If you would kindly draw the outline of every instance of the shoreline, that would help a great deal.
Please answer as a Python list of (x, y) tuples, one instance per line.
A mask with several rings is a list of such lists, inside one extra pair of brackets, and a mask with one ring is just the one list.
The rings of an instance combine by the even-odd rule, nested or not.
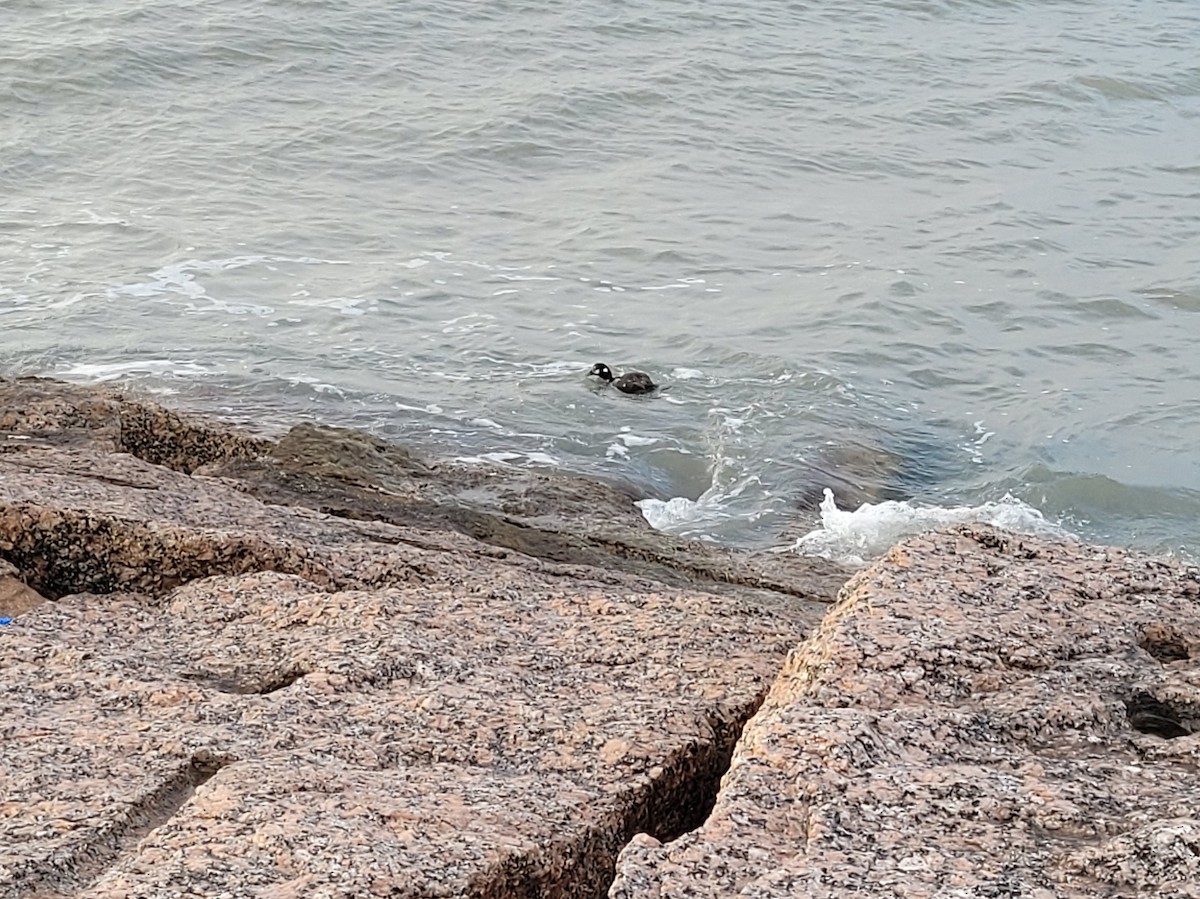
[[(99, 387), (0, 379), (0, 603), (3, 671), (12, 697), (0, 750), (3, 787), (0, 895), (158, 896), (179, 889), (202, 895), (607, 896), (726, 896), (755, 882), (763, 895), (789, 895), (802, 882), (823, 895), (850, 895), (867, 872), (889, 871), (888, 889), (992, 888), (975, 875), (1014, 843), (996, 836), (1013, 820), (1055, 838), (1048, 819), (1019, 811), (1060, 781), (989, 799), (1012, 812), (968, 845), (911, 864), (904, 826), (919, 840), (942, 840), (962, 826), (944, 791), (921, 796), (930, 824), (913, 825), (905, 778), (968, 763), (933, 759), (929, 728), (984, 772), (1036, 763), (1042, 738), (1011, 724), (1041, 707), (1057, 741), (1195, 765), (1190, 672), (1200, 647), (1196, 570), (1123, 551), (1028, 538), (973, 525), (910, 540), (858, 575), (816, 558), (750, 553), (677, 539), (651, 529), (626, 492), (585, 477), (425, 460), (363, 433), (304, 423), (271, 441)], [(1124, 888), (1097, 875), (1125, 858), (1110, 842), (1141, 833), (1135, 820), (1093, 809), (1071, 792), (1079, 816), (1107, 814), (1105, 829), (1070, 826), (1071, 838), (1097, 844), (1088, 872), (1032, 847), (1006, 882), (1063, 896)], [(1108, 663), (1082, 718), (1063, 711), (1062, 667), (1074, 663), (1071, 640), (1092, 640)], [(1138, 888), (1170, 888), (1199, 863), (1169, 854), (1193, 838), (1177, 827), (1153, 871), (1138, 869)], [(1092, 785), (1155, 807), (1192, 790), (1186, 783), (1131, 784), (1115, 775)], [(951, 734), (984, 716), (997, 753)], [(864, 806), (856, 782), (886, 793), (887, 816)], [(1113, 625), (1106, 642), (1081, 622), (1099, 609)], [(1169, 632), (1154, 629), (1156, 604), (1173, 609)], [(1129, 714), (1128, 704), (1144, 694), (1159, 703)], [(855, 820), (831, 827), (828, 809)], [(1167, 736), (1136, 729), (1152, 719)], [(1050, 672), (1034, 690), (1027, 672)], [(1065, 765), (1059, 780), (1088, 773)]]

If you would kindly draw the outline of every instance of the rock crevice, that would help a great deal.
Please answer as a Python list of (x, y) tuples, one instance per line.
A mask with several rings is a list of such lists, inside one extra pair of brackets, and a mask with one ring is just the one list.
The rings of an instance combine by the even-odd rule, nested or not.
[[(842, 577), (833, 566), (767, 562), (670, 539), (647, 528), (626, 489), (576, 478), (425, 462), (363, 434), (305, 425), (276, 440), (245, 437), (102, 389), (34, 381), (0, 382), (0, 580), (11, 623), (0, 629), (0, 663), (9, 696), (0, 726), (0, 896), (154, 897), (176, 893), (241, 896), (601, 897), (609, 888), (618, 851), (639, 831), (671, 839), (703, 822), (743, 724), (760, 704), (784, 655), (811, 627)], [(581, 531), (570, 528), (585, 507), (598, 511)]]
[(668, 845), (640, 835), (622, 852), (612, 899), (673, 899), (732, 896), (1012, 896), (1064, 897), (1199, 896), (1200, 752), (1200, 673), (1191, 650), (1200, 624), (1200, 574), (1194, 569), (1117, 550), (1019, 537), (979, 525), (909, 540), (845, 586), (841, 600), (807, 641), (794, 649), (762, 707), (745, 728), (712, 814), (701, 828)]
[(7, 690), (0, 730), (0, 897), (323, 896), (670, 899), (737, 896), (1200, 897), (1200, 668), (1200, 573), (1124, 551), (1033, 539), (973, 525), (912, 539), (848, 582), (836, 567), (782, 554), (765, 558), (675, 540), (645, 527), (626, 487), (567, 476), (431, 462), (359, 433), (305, 424), (276, 439), (250, 437), (100, 388), (0, 380), (0, 617), (0, 666)]

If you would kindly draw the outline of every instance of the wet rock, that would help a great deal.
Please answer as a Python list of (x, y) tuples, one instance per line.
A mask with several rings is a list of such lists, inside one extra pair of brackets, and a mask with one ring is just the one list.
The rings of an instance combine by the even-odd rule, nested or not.
[(908, 541), (846, 585), (840, 602), (808, 640), (793, 651), (761, 709), (746, 726), (710, 817), (701, 828), (670, 843), (640, 835), (622, 852), (612, 899), (750, 896), (1063, 897), (1200, 895), (1200, 780), (1200, 572), (1123, 551), (1018, 537), (983, 527), (967, 527)]
[[(635, 504), (633, 488), (565, 474), (417, 459), (406, 450), (360, 432), (304, 423), (276, 440), (251, 437), (213, 423), (196, 421), (104, 387), (84, 388), (44, 379), (0, 380), (0, 456), (17, 468), (66, 466), (81, 478), (71, 488), (81, 492), (77, 512), (94, 513), (96, 499), (82, 482), (146, 491), (159, 490), (163, 468), (196, 475), (205, 484), (188, 486), (189, 510), (232, 502), (226, 494), (235, 490), (256, 500), (237, 507), (262, 523), (264, 506), (288, 506), (353, 520), (381, 522), (422, 532), (453, 532), (492, 546), (560, 564), (589, 566), (637, 575), (679, 587), (697, 587), (740, 595), (782, 594), (827, 602), (849, 575), (841, 566), (788, 553), (751, 554), (672, 537), (650, 529)], [(80, 582), (75, 589), (109, 590), (108, 584), (146, 585), (119, 579)], [(170, 498), (174, 487), (159, 495), (139, 495), (136, 505), (152, 509)], [(127, 491), (117, 490), (109, 509), (124, 505)], [(213, 571), (244, 570), (234, 561)], [(116, 454), (129, 454), (147, 464), (138, 466)], [(194, 566), (183, 560), (173, 567), (189, 572)], [(280, 533), (285, 535), (294, 517), (285, 517)]]
[(903, 500), (913, 495), (912, 489), (906, 490), (902, 485), (911, 478), (910, 467), (913, 463), (898, 453), (868, 443), (849, 440), (843, 443), (818, 448), (813, 459), (798, 462), (797, 466), (804, 475), (798, 480), (808, 487), (793, 500), (800, 516), (784, 533), (784, 539), (792, 540), (813, 528), (819, 520), (818, 511), (826, 489), (830, 489), (839, 508), (853, 510), (866, 503), (877, 503), (888, 500)]
[(696, 541), (686, 541), (652, 530), (634, 503), (639, 498), (631, 486), (562, 474), (498, 466), (420, 461), (404, 450), (359, 432), (305, 423), (292, 429), (260, 459), (239, 458), (203, 469), (206, 474), (234, 479), (242, 488), (266, 502), (305, 506), (338, 516), (384, 521), (400, 525), (456, 531), (479, 541), (546, 560), (625, 571), (675, 585), (739, 592), (763, 590), (820, 600), (833, 596), (849, 574), (844, 568), (818, 559), (804, 559), (791, 554), (749, 554)]
[[(7, 692), (0, 728), (0, 896), (603, 896), (619, 850), (638, 831), (670, 840), (704, 820), (743, 723), (756, 710), (786, 653), (818, 619), (837, 569), (761, 560), (674, 541), (644, 527), (626, 490), (576, 479), (437, 464), (353, 432), (305, 426), (276, 441), (246, 436), (105, 390), (25, 380), (0, 383), (0, 561), (49, 600), (23, 609), (0, 632), (0, 666)], [(585, 509), (602, 510), (574, 530)]]
[(45, 601), (44, 597), (27, 586), (21, 578), (18, 569), (0, 558), (0, 617), (12, 617), (30, 610)]
[(216, 460), (254, 456), (270, 444), (264, 441), (223, 428), (190, 421), (160, 406), (131, 400), (110, 389), (78, 387), (49, 379), (23, 378), (11, 380), (0, 379), (0, 452), (10, 452), (21, 448), (21, 442), (47, 443), (60, 447), (78, 445), (131, 454), (157, 465), (163, 465), (185, 472)]

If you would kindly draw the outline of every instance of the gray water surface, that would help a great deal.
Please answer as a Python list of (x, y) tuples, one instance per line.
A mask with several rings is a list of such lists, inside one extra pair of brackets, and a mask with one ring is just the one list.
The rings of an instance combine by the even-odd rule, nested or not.
[[(0, 372), (117, 380), (269, 429), (306, 416), (361, 427), (438, 452), (618, 475), (657, 499), (704, 497), (707, 511), (670, 525), (681, 533), (751, 545), (776, 543), (804, 500), (841, 476), (875, 496), (950, 508), (1013, 496), (1087, 538), (1195, 555), (1200, 543), (1200, 370), (1194, 345), (1200, 306), (1200, 6), (1191, 0), (736, 3), (725, 2), (431, 3), (99, 0), (70, 6), (18, 0), (0, 10)], [(670, 389), (647, 400), (590, 388), (584, 373), (594, 361), (647, 370)]]

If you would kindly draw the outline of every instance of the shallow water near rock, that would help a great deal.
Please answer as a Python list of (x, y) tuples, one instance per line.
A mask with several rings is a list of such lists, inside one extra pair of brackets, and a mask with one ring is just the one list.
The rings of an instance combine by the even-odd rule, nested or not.
[[(317, 2), (252, 10), (233, 2), (128, 4), (103, 0), (78, 10), (26, 7), (1, 11), (0, 109), (6, 122), (0, 208), (0, 373), (117, 381), (271, 432), (306, 418), (361, 428), (434, 454), (595, 473), (639, 487), (649, 519), (678, 534), (737, 544), (868, 556), (898, 522), (999, 506), (1008, 523), (1191, 556), (1200, 544), (1200, 382), (1191, 332), (1200, 307), (1200, 66), (1200, 9), (1175, 1), (754, 4), (692, 3), (455, 6)], [(625, 397), (586, 381), (593, 362), (646, 371), (668, 388), (655, 397)], [(868, 503), (851, 521), (818, 506), (830, 487), (842, 514)]]

